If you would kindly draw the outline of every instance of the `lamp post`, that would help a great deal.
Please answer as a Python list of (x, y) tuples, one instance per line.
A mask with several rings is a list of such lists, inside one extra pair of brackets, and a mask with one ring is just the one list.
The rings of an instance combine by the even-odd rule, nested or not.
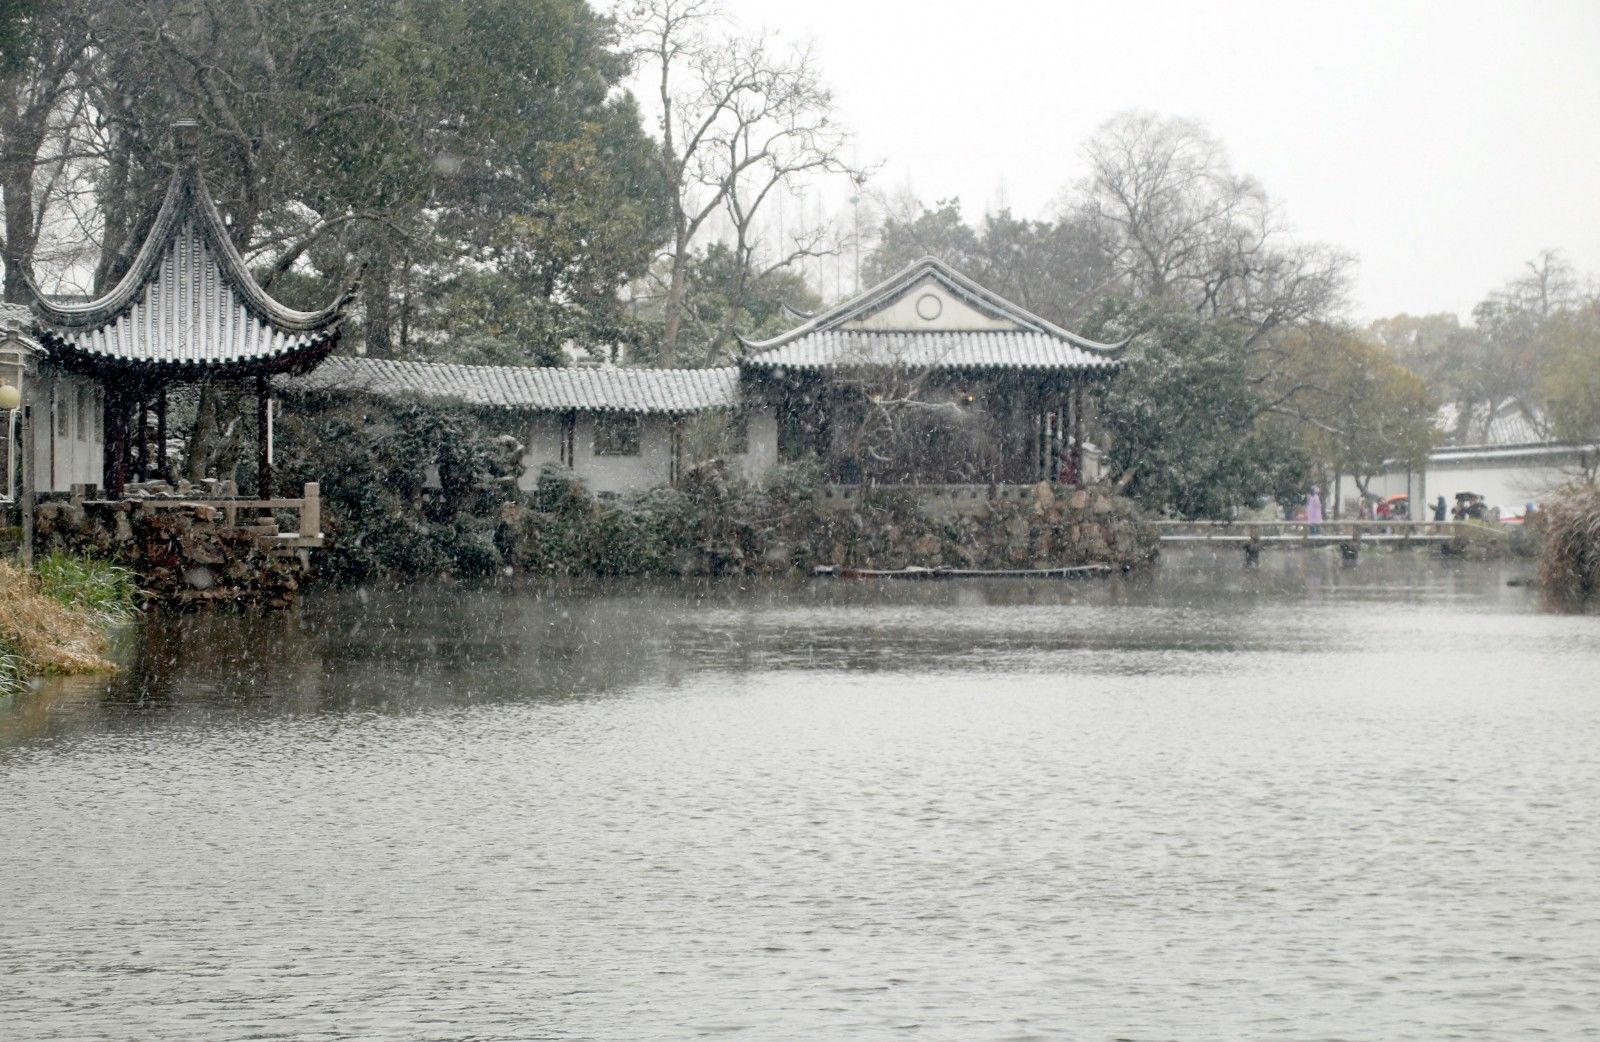
[[(6, 443), (6, 463), (3, 492), (7, 498), (13, 494), (12, 475), (20, 476), (20, 493), (17, 497), (22, 519), (22, 562), (25, 568), (32, 564), (34, 505), (32, 465), (31, 408), (26, 404), (25, 381), (35, 364), (40, 348), (32, 333), (33, 316), (26, 307), (0, 302), (0, 415), (4, 420)], [(13, 457), (20, 457), (20, 467), (13, 461)]]

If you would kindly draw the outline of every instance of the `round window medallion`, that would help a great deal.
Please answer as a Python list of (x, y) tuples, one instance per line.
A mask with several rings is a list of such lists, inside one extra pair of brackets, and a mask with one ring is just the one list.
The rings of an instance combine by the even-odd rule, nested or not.
[(942, 312), (942, 299), (934, 293), (924, 293), (916, 303), (916, 312), (923, 319), (929, 321), (937, 319)]

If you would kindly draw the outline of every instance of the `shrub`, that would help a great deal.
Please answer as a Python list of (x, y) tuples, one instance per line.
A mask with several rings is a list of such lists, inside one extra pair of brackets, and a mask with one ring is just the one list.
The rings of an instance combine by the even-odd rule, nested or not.
[(515, 439), (495, 429), (488, 417), (463, 407), (416, 400), (308, 396), (280, 423), (281, 472), (292, 482), (321, 481), (325, 530), (332, 538), (319, 558), (318, 574), (330, 578), (406, 577), (442, 572), (474, 576), (491, 574), (504, 564), (495, 536), (503, 507), (521, 498), (517, 485), (522, 447)]

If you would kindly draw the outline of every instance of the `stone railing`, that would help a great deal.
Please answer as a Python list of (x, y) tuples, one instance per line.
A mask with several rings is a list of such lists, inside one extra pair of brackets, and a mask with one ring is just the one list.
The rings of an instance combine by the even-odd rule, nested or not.
[(915, 498), (924, 516), (946, 516), (976, 513), (999, 504), (1013, 504), (1023, 502), (1035, 496), (1037, 484), (914, 484), (867, 486), (851, 484), (828, 484), (818, 492), (818, 503), (824, 510), (846, 510), (858, 506), (865, 494), (886, 493)]
[[(246, 526), (255, 531), (264, 546), (295, 549), (311, 549), (323, 546), (320, 483), (311, 482), (304, 484), (301, 498), (252, 499), (226, 494), (232, 487), (228, 482), (222, 495), (193, 495), (151, 482), (148, 487), (130, 486), (131, 495), (117, 501), (91, 499), (80, 492), (73, 495), (73, 502), (80, 506), (101, 506), (114, 502), (124, 502), (140, 513), (185, 512), (201, 522), (221, 523), (225, 527)], [(272, 515), (277, 511), (294, 511), (294, 524), (288, 530), (279, 531)]]

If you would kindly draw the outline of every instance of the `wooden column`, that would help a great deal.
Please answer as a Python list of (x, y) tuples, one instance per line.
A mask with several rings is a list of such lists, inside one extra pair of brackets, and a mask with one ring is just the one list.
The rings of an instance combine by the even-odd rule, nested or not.
[(168, 480), (167, 419), (167, 391), (164, 385), (158, 393), (156, 401), (157, 439), (156, 454), (157, 476), (162, 480)]
[(148, 420), (149, 402), (141, 396), (135, 403), (130, 446), (130, 453), (132, 460), (132, 472), (136, 481), (144, 482), (148, 475)]
[(107, 498), (114, 499), (122, 495), (127, 480), (129, 456), (129, 418), (127, 414), (127, 403), (124, 397), (107, 387), (104, 403), (104, 424), (105, 428), (104, 459), (104, 485)]
[(1072, 433), (1070, 462), (1075, 485), (1080, 487), (1084, 484), (1083, 463), (1084, 419), (1084, 390), (1082, 382), (1075, 385), (1072, 403)]
[(273, 477), (270, 453), (268, 412), (270, 407), (269, 391), (266, 377), (257, 375), (256, 380), (257, 412), (257, 428), (258, 498), (264, 500), (271, 499), (273, 494)]
[(1036, 464), (1036, 480), (1053, 481), (1052, 466), (1052, 448), (1051, 413), (1047, 406), (1047, 392), (1041, 387), (1036, 393), (1034, 401)]
[[(669, 484), (675, 487), (679, 483), (682, 473), (682, 426), (681, 417), (670, 416), (667, 421), (669, 432)], [(640, 419), (641, 431), (644, 426), (643, 418)]]

